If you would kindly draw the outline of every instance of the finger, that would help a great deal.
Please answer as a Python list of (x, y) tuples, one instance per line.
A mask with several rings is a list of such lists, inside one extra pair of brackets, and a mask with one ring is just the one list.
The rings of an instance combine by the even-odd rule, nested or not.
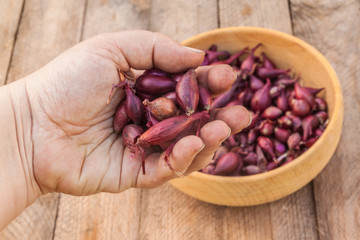
[(219, 147), (223, 141), (229, 137), (231, 131), (228, 125), (223, 121), (219, 120), (215, 120), (203, 126), (200, 131), (200, 136), (205, 145), (204, 149), (196, 155), (194, 160), (186, 171), (186, 175), (192, 172), (200, 169), (206, 166), (211, 160), (215, 152)]
[(135, 69), (148, 69), (155, 67), (168, 72), (180, 72), (190, 68), (196, 68), (202, 63), (205, 53), (202, 51), (185, 47), (166, 36), (160, 33), (139, 30), (137, 31), (127, 31), (102, 34), (88, 41), (97, 45), (103, 43), (102, 48), (104, 48), (104, 54), (119, 66), (122, 71), (129, 71), (131, 67)]
[[(237, 106), (233, 106), (221, 109), (216, 109), (212, 114), (215, 121), (211, 122), (204, 126), (201, 130), (201, 138), (205, 144), (205, 148), (198, 154), (196, 158), (192, 164), (189, 168), (186, 174), (198, 170), (207, 165), (212, 158), (215, 152), (219, 146), (230, 134), (234, 134), (239, 132), (243, 129), (250, 125), (252, 119), (250, 114), (245, 107), (239, 105)], [(217, 135), (211, 135), (211, 132), (216, 132), (219, 136), (222, 126), (222, 134), (225, 134), (225, 125), (221, 126), (220, 123), (224, 123), (231, 131), (225, 138), (221, 138), (217, 141), (211, 137)], [(215, 125), (214, 123), (219, 123)]]
[(232, 86), (235, 81), (237, 77), (237, 73), (234, 71), (232, 67), (228, 65), (222, 64), (223, 65), (207, 66), (200, 67), (196, 69), (197, 75), (197, 77), (199, 84), (209, 89), (213, 95), (214, 96), (220, 95), (221, 94), (227, 91)]
[(215, 109), (211, 114), (212, 115), (211, 117), (215, 119), (224, 121), (230, 128), (231, 130), (231, 134), (234, 134), (239, 132), (251, 124), (252, 118), (250, 112), (244, 107), (240, 105), (236, 105), (236, 106), (227, 107), (219, 109)]
[(202, 138), (195, 136), (191, 135), (185, 137), (181, 139), (176, 143), (172, 152), (170, 156), (170, 163), (174, 171), (178, 173), (184, 174), (192, 162), (195, 157), (205, 146), (205, 145), (201, 139)]
[(134, 72), (135, 79), (136, 79), (145, 72), (143, 71), (145, 70), (140, 70), (132, 69), (133, 74)]
[(160, 185), (178, 176), (176, 173), (184, 174), (193, 161), (196, 155), (204, 148), (204, 144), (202, 140), (198, 137), (190, 135), (183, 138), (176, 143), (170, 155), (170, 163), (173, 170), (172, 170), (165, 164), (164, 157), (165, 153), (161, 154), (157, 153), (151, 155), (147, 158), (145, 162), (146, 174), (144, 175), (140, 173), (138, 177), (136, 187), (143, 188), (151, 187), (155, 187)]
[(153, 154), (148, 157), (145, 162), (146, 166), (146, 174), (144, 175), (140, 173), (137, 182), (137, 187), (154, 187), (160, 185), (176, 176), (174, 172), (178, 172), (188, 174), (192, 172), (203, 168), (210, 162), (214, 154), (224, 140), (228, 138), (230, 134), (236, 133), (247, 127), (250, 123), (251, 119), (250, 113), (242, 106), (234, 106), (221, 109), (219, 109), (214, 116), (216, 120), (208, 123), (201, 128), (200, 133), (201, 140), (195, 136), (188, 136), (183, 138), (175, 144), (174, 148), (170, 156), (170, 163), (174, 170), (175, 171), (170, 170), (168, 166), (165, 165), (164, 158), (164, 154)]

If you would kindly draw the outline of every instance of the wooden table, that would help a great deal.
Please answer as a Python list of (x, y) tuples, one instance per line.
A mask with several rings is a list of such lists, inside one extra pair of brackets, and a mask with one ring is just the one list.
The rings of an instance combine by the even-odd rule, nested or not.
[(360, 108), (360, 2), (356, 0), (262, 0), (192, 0), (186, 1), (170, 0), (0, 0), (0, 8), (2, 15), (0, 22), (0, 85), (12, 82), (39, 68), (60, 53), (80, 41), (102, 32), (141, 29), (162, 32), (179, 41), (204, 31), (226, 26), (261, 26), (292, 34), (310, 43), (326, 56), (335, 69), (341, 82), (345, 103), (345, 116), (342, 136), (338, 149), (328, 165), (315, 180), (294, 194), (275, 202), (254, 207), (234, 208), (217, 206), (198, 201), (181, 193), (168, 184), (158, 188), (146, 190), (132, 189), (120, 194), (102, 194), (86, 197), (76, 197), (56, 193), (43, 196), (0, 233), (0, 239), (198, 239), (248, 239), (252, 240), (277, 239), (360, 239), (360, 146), (360, 132), (359, 128)]

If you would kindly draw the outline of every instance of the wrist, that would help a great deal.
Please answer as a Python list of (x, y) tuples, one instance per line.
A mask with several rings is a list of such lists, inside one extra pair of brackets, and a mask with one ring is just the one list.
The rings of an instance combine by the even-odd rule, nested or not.
[(0, 88), (0, 106), (2, 117), (0, 119), (0, 130), (1, 134), (0, 143), (0, 190), (3, 194), (0, 194), (0, 200), (2, 207), (0, 205), (0, 216), (5, 216), (0, 218), (0, 229), (1, 229), (37, 199), (42, 194), (34, 177), (33, 170), (33, 153), (32, 130), (32, 109), (28, 98), (25, 79), (23, 79)]

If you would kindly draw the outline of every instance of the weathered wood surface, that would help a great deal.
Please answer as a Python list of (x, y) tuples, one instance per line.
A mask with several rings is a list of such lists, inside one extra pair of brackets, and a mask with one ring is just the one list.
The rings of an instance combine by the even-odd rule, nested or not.
[(252, 26), (263, 27), (281, 31), (291, 34), (292, 32), (290, 15), (288, 1), (286, 0), (271, 0), (267, 1), (257, 0), (244, 0), (240, 1), (236, 0), (219, 0), (219, 18), (220, 27), (241, 26)]
[(3, 13), (2, 19), (0, 22), (0, 82), (0, 86), (5, 83), (11, 57), (18, 28), (20, 19), (22, 14), (23, 0), (10, 1), (2, 0), (0, 2), (0, 8)]
[(85, 1), (73, 1), (69, 0), (63, 1), (29, 0), (24, 2), (24, 9), (22, 15), (14, 48), (6, 83), (14, 81), (38, 69), (44, 65), (59, 54), (78, 42), (80, 38)]
[(293, 0), (291, 5), (294, 30), (295, 35), (305, 40), (320, 50), (327, 58), (334, 68), (341, 83), (344, 97), (345, 116), (341, 139), (337, 151), (325, 169), (314, 181), (314, 191), (319, 239), (323, 240), (332, 239), (360, 239), (360, 149), (358, 145), (360, 140), (360, 131), (357, 125), (360, 118), (360, 43), (360, 2), (355, 0), (339, 1), (305, 1)]
[(202, 32), (218, 28), (217, 1), (215, 0), (204, 0), (180, 1), (152, 0), (151, 9), (151, 14), (150, 21), (151, 19), (150, 30), (164, 33), (176, 40), (181, 41), (194, 35)]
[(102, 32), (143, 29), (162, 32), (180, 41), (200, 32), (220, 27), (235, 26), (261, 26), (289, 33), (305, 40), (319, 49), (329, 60), (334, 67), (342, 84), (345, 100), (345, 125), (338, 150), (324, 171), (310, 184), (290, 196), (272, 203), (254, 207), (236, 208), (216, 206), (193, 199), (176, 190), (168, 184), (158, 188), (145, 190), (132, 189), (120, 194), (102, 194), (86, 197), (75, 197), (61, 194), (59, 199), (57, 194), (44, 196), (22, 214), (0, 234), (0, 239), (266, 239), (360, 239), (360, 193), (359, 188), (360, 178), (359, 149), (356, 145), (360, 139), (355, 123), (360, 119), (360, 86), (357, 81), (360, 77), (360, 2), (355, 0), (339, 1), (322, 0), (318, 1), (302, 0), (281, 1), (217, 0), (176, 1), (154, 0), (113, 0), (49, 1), (42, 0), (14, 1), (0, 0), (0, 9), (13, 12), (4, 16), (5, 23), (0, 22), (0, 84), (16, 80), (37, 69), (58, 54), (77, 42)]
[(56, 228), (54, 232), (54, 239), (129, 239), (139, 239), (140, 223), (141, 190), (139, 189), (131, 189), (119, 194), (113, 194), (103, 193), (86, 197), (77, 197), (61, 194), (58, 215), (56, 223)]
[(127, 1), (111, 0), (103, 1), (105, 0), (87, 0), (83, 31), (83, 39), (86, 39), (97, 34), (105, 32), (121, 31), (139, 29), (147, 30), (150, 25), (150, 14), (151, 0), (131, 0)]

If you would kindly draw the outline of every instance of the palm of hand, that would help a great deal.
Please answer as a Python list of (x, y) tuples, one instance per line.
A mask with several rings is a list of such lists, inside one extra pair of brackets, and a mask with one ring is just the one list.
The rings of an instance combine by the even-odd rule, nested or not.
[[(123, 164), (127, 167), (126, 172), (132, 172), (129, 181), (125, 183), (120, 183), (121, 164), (123, 160), (124, 148), (120, 139), (113, 133), (112, 124), (112, 118), (118, 104), (124, 95), (116, 93), (110, 104), (106, 104), (112, 84), (118, 81), (118, 75), (117, 68), (113, 62), (106, 58), (106, 49), (100, 49), (95, 53), (78, 46), (61, 55), (41, 70), (50, 76), (56, 76), (41, 84), (45, 91), (41, 91), (42, 95), (38, 96), (40, 110), (43, 114), (39, 120), (34, 126), (34, 140), (42, 144), (35, 143), (39, 148), (35, 149), (34, 164), (39, 174), (35, 170), (35, 177), (43, 191), (57, 191), (75, 194), (88, 194), (103, 191), (112, 191), (117, 192), (134, 185), (138, 173), (140, 168), (140, 164)], [(119, 184), (113, 184), (115, 179)]]

